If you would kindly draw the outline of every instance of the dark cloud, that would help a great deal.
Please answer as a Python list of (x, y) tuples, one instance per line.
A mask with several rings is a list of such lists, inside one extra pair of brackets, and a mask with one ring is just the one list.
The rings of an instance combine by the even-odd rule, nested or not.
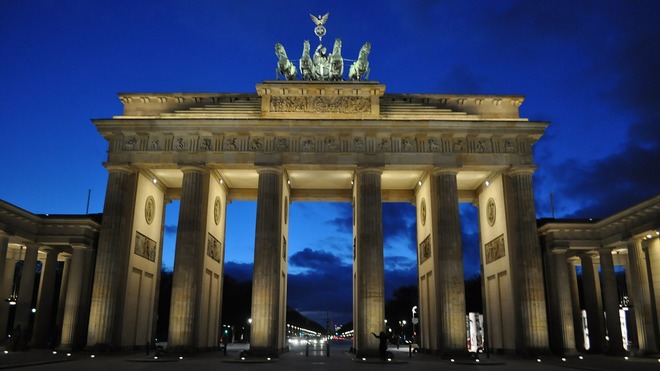
[(573, 218), (603, 218), (657, 195), (660, 190), (660, 174), (657, 170), (657, 161), (660, 157), (660, 146), (656, 145), (649, 148), (643, 148), (635, 144), (630, 144), (626, 150), (594, 162), (588, 163), (571, 162), (562, 164), (555, 173), (560, 174), (563, 181), (557, 193), (553, 194), (555, 202), (561, 206), (567, 203), (580, 205), (575, 211), (562, 216)]
[(382, 207), (383, 217), (383, 237), (386, 248), (403, 248), (416, 254), (416, 207), (409, 203), (383, 203)]
[(233, 277), (236, 281), (240, 282), (251, 281), (253, 276), (253, 263), (239, 263), (230, 261), (225, 263), (224, 268), (224, 274)]
[[(597, 122), (600, 128), (590, 138), (582, 138), (585, 142), (594, 141), (608, 142), (607, 134), (615, 127), (625, 135), (613, 144), (609, 153), (586, 153), (584, 158), (575, 158), (559, 163), (548, 162), (543, 164), (537, 179), (542, 193), (537, 192), (537, 201), (544, 216), (550, 216), (549, 194), (552, 190), (556, 217), (603, 218), (657, 195), (660, 190), (660, 175), (655, 164), (660, 156), (660, 135), (656, 134), (660, 119), (660, 113), (657, 109), (657, 103), (660, 98), (660, 49), (652, 46), (660, 43), (660, 31), (655, 22), (660, 14), (657, 6), (646, 7), (634, 6), (622, 11), (611, 10), (601, 16), (609, 25), (609, 48), (601, 53), (598, 63), (593, 63), (592, 74), (615, 81), (611, 86), (605, 85), (599, 96), (603, 103), (601, 108), (611, 114), (608, 122)], [(553, 148), (544, 151), (546, 156), (551, 156), (551, 151), (561, 151), (561, 147), (554, 143)]]
[(304, 249), (290, 256), (290, 264), (300, 268), (307, 268), (319, 271), (323, 271), (331, 267), (337, 266), (342, 264), (340, 258), (332, 254), (325, 251), (313, 250), (310, 248), (304, 248)]
[(384, 256), (384, 266), (386, 271), (402, 271), (417, 270), (417, 260), (408, 256), (397, 255), (399, 256)]
[[(338, 257), (324, 251), (318, 251), (307, 248), (291, 256), (290, 263), (299, 267), (310, 268), (307, 272), (296, 274), (289, 274), (288, 279), (288, 305), (303, 313), (314, 315), (321, 313), (334, 313), (333, 321), (346, 322), (351, 319), (352, 307), (352, 266), (343, 264)], [(324, 323), (324, 318), (313, 317), (318, 323)]]

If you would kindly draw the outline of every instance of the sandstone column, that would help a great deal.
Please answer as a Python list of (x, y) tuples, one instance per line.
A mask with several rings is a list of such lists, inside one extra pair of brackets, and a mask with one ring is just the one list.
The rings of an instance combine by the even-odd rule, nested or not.
[(31, 312), (32, 308), (32, 302), (34, 287), (34, 283), (36, 272), (39, 245), (34, 243), (28, 243), (26, 246), (26, 250), (25, 257), (21, 273), (20, 285), (18, 293), (18, 297), (14, 321), (14, 326), (20, 325), (23, 331), (29, 330)]
[(12, 293), (14, 282), (16, 260), (13, 255), (9, 256), (8, 242), (8, 238), (5, 234), (0, 237), (0, 269), (2, 269), (2, 275), (0, 275), (0, 299), (2, 300), (0, 303), (0, 344), (4, 343), (7, 337), (7, 330), (9, 310), (9, 305), (4, 300), (8, 298)]
[[(356, 181), (354, 185), (357, 189), (356, 206), (356, 243), (355, 252), (356, 290), (354, 307), (356, 311), (354, 317), (357, 321), (355, 328), (355, 345), (358, 356), (378, 357), (379, 340), (373, 336), (372, 332), (378, 334), (385, 330), (384, 321), (384, 267), (382, 211), (381, 180), (382, 170), (377, 168), (362, 168), (357, 171)], [(463, 326), (466, 321), (463, 316)]]
[(189, 352), (197, 348), (197, 334), (198, 326), (202, 325), (196, 317), (200, 303), (203, 268), (203, 263), (206, 241), (206, 232), (207, 204), (210, 174), (208, 168), (193, 166), (181, 167), (183, 179), (176, 242), (176, 246), (170, 310), (169, 337), (168, 336), (169, 346), (180, 351)]
[(456, 181), (457, 169), (435, 169), (433, 173), (433, 182), (431, 188), (432, 203), (435, 207), (431, 211), (434, 215), (434, 236), (433, 257), (436, 261), (436, 291), (434, 295), (437, 302), (438, 344), (438, 351), (445, 356), (466, 354), (466, 339), (465, 318), (466, 312), (462, 244), (457, 183)]
[(76, 349), (82, 345), (82, 339), (76, 338), (77, 329), (79, 322), (81, 307), (81, 296), (83, 281), (83, 276), (85, 261), (85, 246), (81, 245), (72, 245), (72, 255), (69, 270), (69, 277), (67, 286), (63, 320), (61, 332), (61, 338), (59, 348), (69, 350)]
[(132, 237), (133, 211), (137, 180), (132, 169), (127, 166), (116, 166), (106, 165), (109, 173), (102, 222), (97, 251), (93, 290), (91, 300), (87, 346), (111, 346), (119, 343), (121, 328), (121, 324), (117, 322), (117, 317), (123, 307), (128, 254), (131, 249), (130, 242)]
[(587, 326), (589, 334), (589, 347), (588, 351), (591, 353), (601, 353), (605, 348), (605, 336), (603, 312), (600, 283), (598, 275), (597, 263), (594, 261), (595, 253), (590, 253), (581, 255), (582, 267), (583, 293), (585, 302), (585, 308), (587, 316)]
[(70, 255), (64, 257), (62, 279), (61, 279), (59, 295), (58, 301), (58, 305), (56, 321), (56, 328), (61, 337), (62, 320), (63, 321), (68, 283), (69, 277), (71, 257)]
[(253, 278), (250, 349), (250, 355), (274, 355), (278, 354), (279, 324), (280, 274), (281, 217), (282, 183), (282, 170), (278, 168), (260, 168), (258, 185)]
[(600, 257), (603, 291), (603, 302), (606, 315), (606, 321), (608, 338), (607, 353), (611, 355), (618, 355), (624, 353), (620, 319), (619, 314), (619, 307), (618, 292), (616, 282), (612, 252), (610, 249), (600, 249)]
[(585, 351), (584, 342), (584, 333), (582, 325), (582, 312), (580, 302), (578, 283), (577, 277), (576, 266), (580, 264), (580, 259), (574, 256), (569, 259), (567, 265), (567, 270), (569, 277), (570, 292), (574, 334), (575, 338), (575, 344), (578, 351)]
[(654, 326), (651, 297), (648, 272), (647, 267), (646, 255), (642, 249), (641, 241), (635, 240), (630, 240), (627, 242), (629, 274), (630, 280), (627, 284), (637, 329), (637, 343), (640, 353), (645, 354), (653, 354), (658, 352), (655, 335), (653, 330)]
[(573, 309), (571, 303), (571, 279), (569, 275), (568, 266), (565, 249), (555, 249), (550, 252), (548, 257), (550, 261), (549, 267), (550, 271), (548, 275), (549, 285), (553, 291), (550, 296), (552, 301), (550, 304), (554, 315), (556, 329), (553, 331), (557, 336), (556, 340), (561, 340), (560, 348), (555, 349), (564, 355), (575, 354), (576, 352), (575, 346), (573, 314)]
[(536, 216), (532, 183), (533, 168), (514, 168), (504, 177), (507, 220), (507, 232), (509, 239), (512, 265), (513, 297), (517, 302), (519, 320), (516, 326), (516, 344), (517, 352), (523, 354), (546, 353), (548, 349), (548, 332), (542, 259), (536, 223)]
[(36, 347), (44, 347), (48, 345), (53, 328), (51, 318), (54, 296), (55, 282), (57, 263), (58, 251), (51, 248), (46, 248), (46, 259), (42, 267), (37, 306), (37, 310), (35, 318), (32, 345)]

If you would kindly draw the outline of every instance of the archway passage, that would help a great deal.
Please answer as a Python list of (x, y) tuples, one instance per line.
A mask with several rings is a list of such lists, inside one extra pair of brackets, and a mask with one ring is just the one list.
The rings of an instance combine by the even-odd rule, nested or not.
[(122, 94), (123, 115), (93, 122), (109, 143), (107, 167), (110, 172), (104, 221), (120, 221), (112, 231), (103, 228), (97, 262), (88, 345), (109, 344), (118, 347), (135, 347), (126, 318), (134, 318), (134, 307), (154, 308), (149, 295), (149, 276), (159, 268), (163, 204), (170, 199), (180, 199), (169, 341), (183, 351), (210, 348), (217, 337), (217, 326), (206, 326), (219, 320), (220, 292), (225, 243), (226, 205), (233, 200), (257, 200), (255, 243), (252, 340), (255, 353), (277, 353), (283, 346), (287, 270), (286, 249), (289, 204), (298, 200), (349, 201), (353, 207), (355, 348), (363, 354), (377, 353), (378, 342), (371, 334), (383, 330), (383, 249), (382, 202), (413, 202), (418, 211), (417, 244), (420, 270), (422, 309), (419, 326), (428, 326), (421, 346), (430, 351), (445, 354), (464, 350), (465, 330), (454, 323), (464, 323), (463, 271), (458, 202), (478, 204), (483, 242), (501, 239), (505, 254), (484, 248), (488, 257), (485, 272), (496, 276), (503, 272), (522, 276), (496, 287), (500, 303), (487, 302), (487, 307), (518, 301), (526, 312), (508, 325), (516, 327), (514, 339), (499, 346), (514, 351), (547, 348), (544, 305), (541, 270), (520, 271), (518, 267), (539, 265), (540, 255), (535, 230), (532, 186), (532, 144), (541, 136), (547, 124), (520, 118), (518, 109), (524, 98), (517, 96), (442, 95), (434, 94), (385, 94), (385, 86), (376, 82), (268, 82), (257, 85), (257, 94)]

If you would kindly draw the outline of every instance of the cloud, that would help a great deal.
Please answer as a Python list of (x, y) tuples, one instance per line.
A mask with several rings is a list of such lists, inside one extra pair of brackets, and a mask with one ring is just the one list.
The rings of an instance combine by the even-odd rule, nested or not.
[(251, 281), (253, 276), (253, 263), (239, 263), (235, 262), (227, 261), (224, 266), (224, 274), (231, 276), (239, 282)]
[[(645, 11), (630, 9), (618, 12), (615, 8), (602, 16), (607, 22), (611, 31), (608, 35), (608, 49), (601, 51), (592, 68), (592, 74), (597, 77), (612, 80), (612, 84), (602, 86), (602, 90), (599, 94), (601, 109), (608, 113), (607, 121), (596, 122), (597, 128), (589, 137), (581, 138), (585, 143), (594, 142), (611, 143), (611, 150), (604, 153), (586, 153), (584, 158), (573, 158), (557, 163), (544, 163), (536, 180), (545, 194), (537, 195), (541, 209), (548, 216), (550, 207), (547, 192), (553, 191), (556, 217), (603, 218), (657, 195), (660, 189), (660, 173), (655, 169), (660, 153), (660, 135), (656, 134), (660, 119), (660, 113), (657, 109), (657, 102), (660, 98), (660, 74), (660, 49), (652, 46), (660, 43), (660, 31), (652, 20), (657, 17), (658, 4)], [(623, 134), (613, 141), (607, 135), (615, 129)], [(546, 150), (546, 156), (552, 156), (551, 150)], [(554, 143), (555, 151), (561, 150)]]
[[(303, 313), (335, 313), (334, 321), (345, 322), (351, 320), (352, 306), (352, 265), (343, 264), (340, 258), (328, 252), (313, 250), (308, 247), (290, 257), (290, 264), (301, 267), (310, 268), (306, 272), (288, 275), (288, 305)], [(311, 317), (320, 323), (325, 323), (323, 318)]]
[(318, 271), (324, 271), (334, 266), (342, 265), (341, 259), (334, 255), (325, 251), (313, 250), (308, 247), (290, 256), (290, 264), (297, 267), (312, 269)]
[(409, 252), (416, 253), (416, 208), (409, 203), (383, 203), (382, 207), (383, 215), (383, 237), (386, 250), (391, 250), (402, 246)]

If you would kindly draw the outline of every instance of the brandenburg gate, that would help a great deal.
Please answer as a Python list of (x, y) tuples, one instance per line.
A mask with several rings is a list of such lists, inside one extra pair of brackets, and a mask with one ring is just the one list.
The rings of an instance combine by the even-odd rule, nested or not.
[(349, 81), (345, 81), (341, 39), (335, 39), (331, 54), (322, 43), (328, 15), (312, 17), (319, 42), (312, 59), (309, 41), (305, 41), (299, 63), (301, 78), (281, 43), (275, 43), (276, 75), (285, 79), (256, 84), (256, 93), (235, 94), (209, 93), (141, 93), (119, 94), (124, 107), (122, 116), (92, 121), (109, 143), (106, 167), (109, 173), (91, 302), (87, 346), (136, 347), (151, 339), (154, 330), (166, 203), (180, 199), (168, 338), (169, 348), (185, 352), (214, 348), (219, 334), (225, 247), (226, 205), (233, 200), (257, 200), (250, 345), (250, 356), (275, 356), (286, 348), (287, 248), (289, 203), (297, 201), (345, 201), (353, 205), (353, 299), (354, 350), (362, 357), (378, 354), (378, 339), (370, 335), (385, 329), (382, 202), (411, 202), (417, 207), (417, 229), (421, 349), (443, 355), (466, 353), (465, 300), (459, 202), (471, 202), (479, 207), (482, 264), (486, 287), (486, 310), (492, 348), (520, 353), (549, 350), (541, 251), (538, 240), (532, 182), (532, 145), (540, 138), (548, 124), (520, 118), (521, 96), (417, 94), (385, 94), (385, 84), (368, 80), (370, 43), (365, 43), (348, 72)]
[(353, 204), (353, 249), (354, 347), (359, 355), (378, 353), (378, 340), (370, 334), (384, 330), (383, 202), (409, 202), (416, 205), (421, 349), (440, 354), (465, 352), (465, 301), (459, 202), (468, 202), (478, 206), (487, 319), (492, 348), (520, 353), (549, 349), (541, 252), (538, 240), (532, 182), (532, 145), (541, 137), (548, 123), (529, 121), (518, 114), (524, 97), (496, 95), (388, 94), (385, 85), (375, 81), (272, 81), (256, 84), (256, 93), (120, 93), (123, 115), (92, 121), (109, 144), (106, 166), (109, 174), (92, 296), (87, 346), (106, 345), (121, 349), (144, 345), (154, 332), (166, 203), (180, 199), (168, 347), (191, 352), (214, 347), (219, 336), (227, 204), (235, 200), (257, 200), (250, 354), (276, 354), (285, 348), (289, 204), (298, 201), (344, 201)]

